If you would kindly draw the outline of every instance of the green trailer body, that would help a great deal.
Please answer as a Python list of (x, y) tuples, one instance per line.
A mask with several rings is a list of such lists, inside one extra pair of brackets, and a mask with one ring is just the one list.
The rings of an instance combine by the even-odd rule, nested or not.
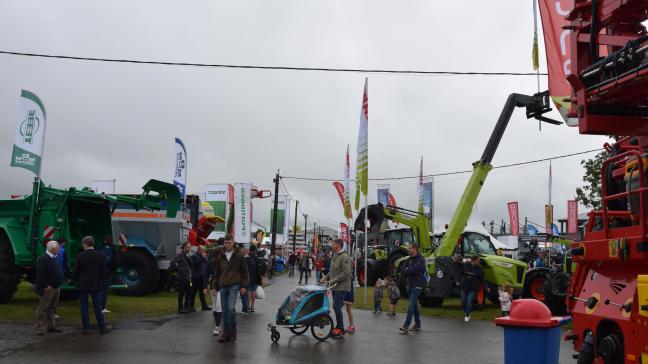
[[(18, 199), (0, 200), (0, 303), (9, 301), (13, 295), (20, 277), (25, 275), (27, 279), (33, 281), (35, 274), (34, 264), (37, 258), (45, 252), (46, 243), (51, 240), (65, 241), (68, 265), (65, 272), (66, 280), (72, 278), (70, 274), (73, 270), (77, 254), (82, 251), (81, 241), (84, 236), (94, 236), (97, 250), (103, 248), (102, 243), (107, 236), (112, 236), (111, 214), (116, 203), (128, 203), (139, 209), (159, 210), (162, 198), (172, 201), (166, 212), (174, 216), (179, 208), (180, 198), (177, 187), (161, 181), (151, 180), (143, 187), (143, 194), (134, 197), (130, 196), (97, 194), (88, 188), (79, 189), (71, 188), (64, 190), (46, 186), (37, 178), (33, 186), (32, 194)], [(70, 283), (64, 289), (74, 289), (73, 281)]]

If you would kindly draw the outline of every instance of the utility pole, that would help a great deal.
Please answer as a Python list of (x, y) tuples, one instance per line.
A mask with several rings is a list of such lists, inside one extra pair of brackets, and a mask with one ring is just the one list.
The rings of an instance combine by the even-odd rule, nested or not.
[(295, 213), (294, 225), (293, 234), (293, 254), (296, 254), (296, 238), (297, 220), (297, 215), (299, 202), (300, 201), (296, 200)]
[[(275, 252), (276, 241), (277, 235), (278, 213), (278, 199), (280, 176), (280, 170), (278, 170), (275, 178), (273, 181), (275, 184), (274, 207), (272, 223), (272, 234), (271, 249), (270, 256), (274, 258)], [(271, 259), (270, 270), (270, 276), (273, 276), (274, 270), (274, 264), (273, 259)]]
[(303, 214), (303, 216), (305, 220), (304, 227), (305, 225), (304, 232), (304, 247), (307, 248), (307, 222), (308, 216), (307, 214)]

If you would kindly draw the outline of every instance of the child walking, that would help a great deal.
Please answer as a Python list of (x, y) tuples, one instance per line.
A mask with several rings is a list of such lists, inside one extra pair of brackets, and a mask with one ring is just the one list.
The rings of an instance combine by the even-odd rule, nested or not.
[(389, 316), (396, 316), (395, 310), (398, 300), (400, 297), (400, 292), (398, 287), (396, 283), (390, 275), (386, 277), (388, 295), (390, 302), (390, 311), (386, 314)]
[(374, 297), (374, 313), (382, 313), (382, 311), (381, 302), (384, 295), (384, 283), (381, 279), (377, 279), (375, 284)]
[(513, 290), (509, 285), (503, 284), (498, 290), (502, 316), (508, 316), (510, 313), (512, 297)]

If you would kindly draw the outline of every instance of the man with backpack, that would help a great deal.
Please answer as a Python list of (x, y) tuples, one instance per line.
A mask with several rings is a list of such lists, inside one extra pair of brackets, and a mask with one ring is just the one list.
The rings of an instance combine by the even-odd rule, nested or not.
[[(404, 275), (406, 280), (409, 297), (408, 309), (406, 319), (404, 324), (400, 329), (402, 333), (406, 333), (409, 331), (419, 331), (421, 328), (421, 324), (418, 306), (418, 299), (423, 288), (426, 282), (426, 274), (427, 272), (424, 257), (420, 254), (418, 244), (414, 243), (410, 243), (409, 248), (409, 253), (410, 257), (404, 262)], [(413, 316), (416, 324), (410, 329), (410, 326)]]

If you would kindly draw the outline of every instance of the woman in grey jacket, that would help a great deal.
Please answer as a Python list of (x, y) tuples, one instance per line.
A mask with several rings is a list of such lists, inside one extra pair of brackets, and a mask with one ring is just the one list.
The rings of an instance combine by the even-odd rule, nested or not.
[(347, 252), (343, 250), (344, 243), (342, 239), (334, 239), (332, 246), (334, 254), (331, 261), (331, 269), (328, 275), (322, 277), (321, 281), (328, 281), (335, 286), (331, 289), (333, 298), (333, 306), (336, 317), (336, 327), (333, 331), (333, 338), (342, 338), (344, 335), (344, 319), (342, 310), (344, 297), (347, 291), (351, 291), (351, 258)]

